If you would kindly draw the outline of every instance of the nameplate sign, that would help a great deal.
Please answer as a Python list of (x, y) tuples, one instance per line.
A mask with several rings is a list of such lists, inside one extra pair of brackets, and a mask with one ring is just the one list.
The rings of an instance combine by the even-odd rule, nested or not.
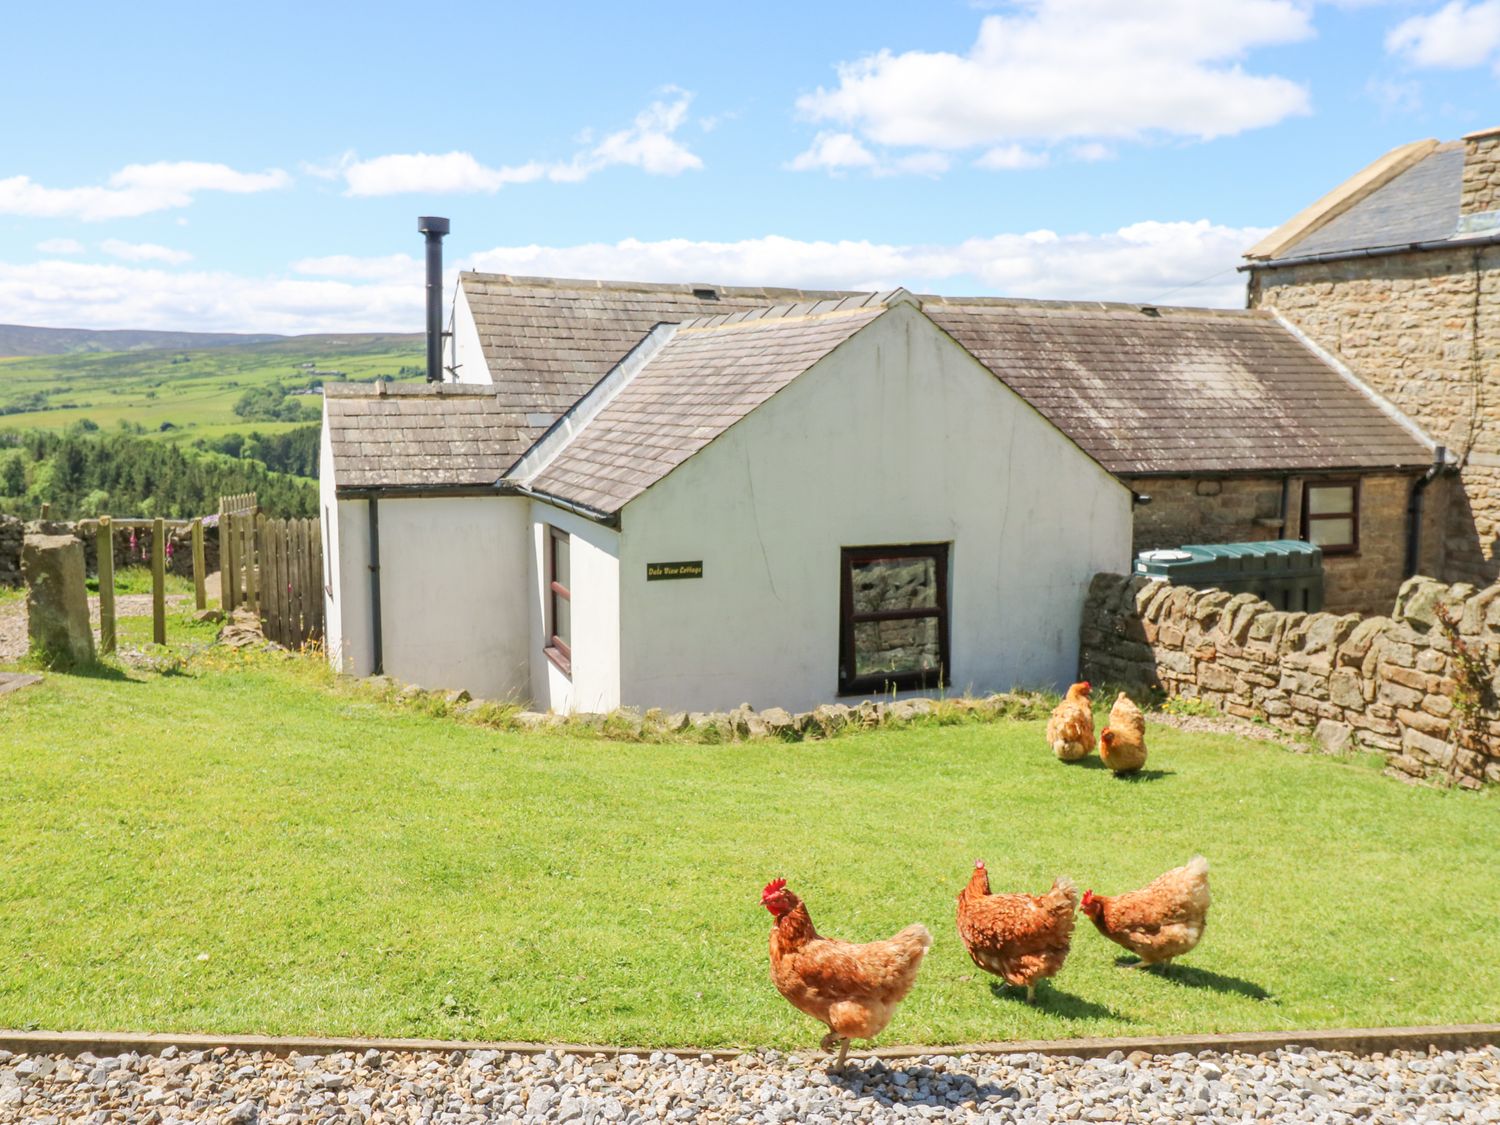
[(695, 579), (703, 577), (704, 570), (703, 561), (692, 561), (647, 563), (646, 576), (648, 581), (678, 579)]

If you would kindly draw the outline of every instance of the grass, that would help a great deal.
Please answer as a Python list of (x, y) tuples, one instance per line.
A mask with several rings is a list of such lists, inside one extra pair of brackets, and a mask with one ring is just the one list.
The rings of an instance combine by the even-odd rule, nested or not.
[[(1366, 767), (1220, 737), (1154, 729), (1149, 773), (1127, 782), (1092, 764), (1065, 767), (1044, 748), (1040, 721), (882, 730), (800, 745), (629, 745), (576, 737), (508, 734), (417, 713), (330, 686), (328, 673), (311, 660), (233, 657), (216, 648), (177, 674), (55, 675), (0, 702), (0, 950), (0, 1027), (447, 1036), (668, 1045), (813, 1045), (822, 1032), (778, 997), (767, 978), (762, 884), (785, 875), (829, 934), (865, 941), (920, 919), (937, 943), (883, 1043), (1500, 1020), (1500, 872), (1494, 863), (1496, 797), (1405, 787)], [(1032, 1009), (973, 967), (953, 932), (953, 899), (980, 855), (1004, 889), (1042, 890), (1058, 872), (1105, 893), (1138, 885), (1200, 850), (1213, 861), (1214, 904), (1205, 941), (1169, 978), (1115, 969), (1117, 950), (1080, 918), (1072, 957)]]
[[(139, 594), (148, 595), (153, 592), (153, 576), (149, 566), (130, 566), (118, 568), (114, 573), (113, 586), (116, 594)], [(195, 586), (192, 578), (168, 572), (164, 574), (164, 594), (169, 595), (191, 595), (195, 593)], [(98, 576), (91, 576), (85, 580), (90, 593), (98, 593)]]
[(397, 379), (400, 369), (422, 364), (421, 337), (393, 335), (310, 337), (208, 348), (143, 350), (117, 353), (81, 353), (0, 360), (0, 407), (17, 404), (40, 392), (46, 409), (0, 415), (0, 429), (64, 429), (85, 417), (112, 432), (121, 421), (136, 424), (166, 440), (180, 441), (253, 430), (270, 434), (315, 420), (322, 403), (316, 396), (303, 399), (312, 415), (302, 423), (250, 422), (235, 415), (232, 408), (245, 391), (280, 380), (287, 388), (306, 385), (315, 370), (340, 370), (352, 381), (380, 375)]

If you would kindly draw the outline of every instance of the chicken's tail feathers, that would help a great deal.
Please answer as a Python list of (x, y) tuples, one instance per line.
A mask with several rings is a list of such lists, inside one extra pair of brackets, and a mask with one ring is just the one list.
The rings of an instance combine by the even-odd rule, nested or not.
[(933, 943), (932, 935), (925, 925), (918, 922), (905, 928), (896, 935), (894, 940), (920, 948), (925, 953)]
[(1080, 894), (1076, 885), (1071, 879), (1065, 876), (1059, 876), (1053, 881), (1052, 894), (1060, 894), (1069, 902), (1072, 909), (1076, 910), (1080, 900)]
[(1202, 877), (1207, 875), (1209, 871), (1209, 863), (1206, 858), (1201, 855), (1196, 855), (1189, 860), (1186, 866), (1187, 873), (1191, 876), (1196, 877)]

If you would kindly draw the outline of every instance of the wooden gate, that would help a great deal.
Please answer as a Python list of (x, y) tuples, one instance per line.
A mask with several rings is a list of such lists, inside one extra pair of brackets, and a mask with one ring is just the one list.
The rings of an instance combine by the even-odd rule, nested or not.
[(321, 531), (319, 519), (267, 519), (262, 516), (256, 519), (255, 532), (260, 568), (258, 587), (262, 625), (266, 638), (297, 650), (310, 642), (322, 640), (324, 629), (324, 593)]
[(269, 519), (255, 511), (221, 512), (219, 519), (222, 603), (226, 612), (245, 606), (259, 614), (265, 638), (293, 649), (322, 640), (324, 629), (324, 593), (321, 527), (319, 519)]

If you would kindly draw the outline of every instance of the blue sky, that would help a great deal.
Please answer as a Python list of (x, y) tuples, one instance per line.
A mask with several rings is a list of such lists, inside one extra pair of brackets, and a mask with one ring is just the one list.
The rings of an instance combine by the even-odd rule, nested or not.
[(263, 331), (418, 330), (422, 327), (419, 213), (450, 216), (449, 265), (519, 273), (842, 287), (902, 285), (929, 292), (1241, 304), (1240, 251), (1389, 148), (1427, 136), (1449, 139), (1500, 122), (1500, 0), (1154, 0), (867, 3), (736, 5), (596, 4), (79, 4), (8, 10), (6, 65), (0, 72), (0, 323)]

